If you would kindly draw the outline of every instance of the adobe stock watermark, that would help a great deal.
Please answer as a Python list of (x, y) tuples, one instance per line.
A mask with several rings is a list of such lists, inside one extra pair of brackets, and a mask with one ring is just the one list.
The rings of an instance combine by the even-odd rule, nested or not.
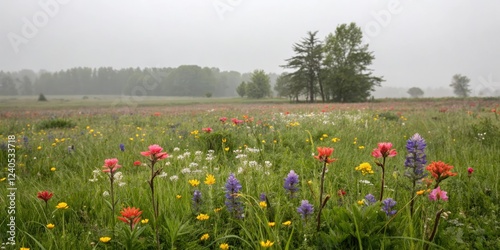
[(215, 10), (218, 15), (220, 20), (224, 20), (225, 18), (226, 13), (234, 11), (235, 8), (241, 4), (243, 0), (214, 0), (212, 3), (213, 6)]
[(390, 0), (387, 5), (386, 8), (378, 11), (371, 11), (371, 15), (373, 19), (365, 24), (363, 28), (363, 33), (366, 40), (368, 44), (371, 39), (380, 35), (383, 29), (390, 25), (392, 20), (393, 16), (400, 14), (403, 10), (403, 8), (399, 0)]
[(147, 74), (138, 80), (137, 84), (130, 90), (130, 95), (121, 95), (119, 99), (115, 101), (110, 105), (115, 106), (120, 104), (125, 106), (129, 108), (136, 108), (140, 102), (144, 101), (144, 100), (148, 93), (157, 89), (162, 81), (167, 75), (167, 73), (158, 68), (158, 71), (151, 68), (145, 68)]
[(479, 83), (475, 85), (473, 93), (474, 94), (478, 96), (500, 96), (500, 79), (495, 77), (494, 75), (490, 73), (486, 79), (483, 75), (478, 77), (478, 81)]
[(41, 29), (47, 26), (52, 18), (53, 18), (58, 14), (60, 10), (62, 5), (65, 5), (72, 0), (41, 0), (37, 3), (40, 9), (33, 14), (31, 18), (23, 17), (22, 20), (22, 24), (20, 29), (17, 33), (15, 32), (10, 32), (6, 35), (15, 53), (19, 53), (21, 45), (26, 45), (30, 40), (37, 36)]
[(5, 234), (7, 236), (7, 240), (1, 244), (0, 249), (5, 249), (6, 246), (16, 246), (16, 208), (17, 200), (16, 171), (16, 144), (15, 146), (16, 139), (16, 135), (8, 135), (7, 148), (7, 162), (5, 162), (7, 167), (6, 169), (8, 173), (7, 178), (7, 200), (6, 198), (7, 215), (5, 219), (6, 223), (6, 227)]

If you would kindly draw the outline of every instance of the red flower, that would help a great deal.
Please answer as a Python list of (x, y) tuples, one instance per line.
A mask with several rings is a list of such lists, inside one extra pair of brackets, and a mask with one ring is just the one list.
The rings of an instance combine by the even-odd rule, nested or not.
[(231, 118), (231, 122), (232, 121), (234, 125), (238, 125), (243, 123), (245, 121), (241, 120), (240, 120), (236, 118)]
[(394, 157), (397, 153), (395, 149), (391, 149), (392, 147), (392, 143), (388, 142), (381, 142), (383, 143), (378, 143), (378, 148), (373, 149), (372, 154), (373, 157), (378, 158)]
[(451, 172), (451, 169), (453, 169), (453, 166), (452, 166), (440, 161), (437, 162), (433, 162), (426, 167), (427, 170), (430, 171), (434, 179), (435, 179), (438, 185), (440, 181), (441, 181), (451, 176), (455, 176), (458, 174), (456, 173)]
[(468, 176), (470, 177), (474, 171), (475, 170), (471, 167), (468, 167), (467, 172), (468, 170)]
[(342, 189), (340, 189), (337, 191), (337, 195), (341, 197), (342, 197), (346, 195), (346, 191)]
[(110, 159), (105, 159), (105, 163), (103, 167), (103, 172), (110, 172), (112, 173), (116, 171), (117, 169), (123, 167), (120, 165), (118, 165), (118, 159), (114, 158)]
[(319, 147), (317, 148), (318, 152), (318, 155), (313, 157), (315, 158), (322, 162), (330, 163), (335, 161), (337, 159), (331, 158), (329, 158), (333, 152), (334, 150), (334, 148), (324, 147)]
[(53, 195), (54, 194), (47, 191), (40, 191), (42, 192), (38, 192), (37, 195), (38, 198), (46, 202), (51, 199), (51, 198)]
[(202, 128), (202, 132), (203, 131), (207, 133), (210, 133), (214, 130), (212, 128), (208, 127), (206, 128)]
[(154, 161), (164, 159), (168, 157), (168, 155), (166, 152), (162, 152), (163, 148), (156, 144), (155, 144), (148, 146), (149, 151), (141, 152), (141, 155), (148, 157), (149, 156), (152, 161)]
[(133, 165), (136, 166), (140, 166), (141, 164), (141, 162), (139, 161), (134, 161)]
[(227, 117), (223, 117), (219, 118), (219, 122), (220, 120), (223, 124), (224, 123), (227, 121)]
[(120, 217), (118, 217), (118, 219), (130, 225), (131, 229), (133, 229), (133, 226), (139, 222), (141, 218), (142, 210), (141, 212), (139, 208), (131, 207), (126, 207), (128, 208), (123, 208), (120, 212), (122, 216)]

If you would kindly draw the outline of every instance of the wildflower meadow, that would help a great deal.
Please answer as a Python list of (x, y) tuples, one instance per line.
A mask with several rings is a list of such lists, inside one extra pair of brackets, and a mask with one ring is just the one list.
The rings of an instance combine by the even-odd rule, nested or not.
[(496, 99), (443, 99), (414, 101), (407, 100), (349, 104), (229, 103), (139, 106), (132, 109), (75, 106), (42, 110), (34, 108), (0, 109), (0, 206), (0, 249), (323, 249), (500, 249), (500, 172), (498, 166), (500, 158), (500, 102)]

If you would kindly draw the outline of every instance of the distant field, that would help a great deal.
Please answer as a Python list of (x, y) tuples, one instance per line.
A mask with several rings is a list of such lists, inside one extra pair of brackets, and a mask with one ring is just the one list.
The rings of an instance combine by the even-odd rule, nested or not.
[[(500, 142), (500, 101), (496, 99), (459, 99), (379, 100), (363, 103), (290, 103), (285, 99), (265, 99), (255, 102), (249, 99), (189, 98), (146, 98), (133, 102), (110, 96), (68, 97), (48, 97), (49, 102), (38, 102), (33, 98), (1, 98), (0, 106), (0, 243), (16, 242), (16, 248), (50, 249), (228, 249), (339, 249), (457, 249), (500, 249), (500, 195), (498, 161)], [(426, 167), (439, 161), (452, 167), (445, 179), (433, 175), (437, 170), (422, 170), (426, 178), (409, 179), (415, 168), (405, 166), (408, 157), (413, 157), (408, 150), (408, 140), (418, 133), (425, 139)], [(375, 154), (381, 142), (390, 142), (397, 153), (383, 159)], [(169, 157), (151, 160), (151, 155), (159, 150), (154, 144), (160, 145)], [(447, 193), (446, 199), (432, 198), (436, 184)], [(324, 164), (328, 151), (336, 161)], [(159, 203), (156, 217), (153, 198)], [(116, 162), (123, 167), (110, 171)]]

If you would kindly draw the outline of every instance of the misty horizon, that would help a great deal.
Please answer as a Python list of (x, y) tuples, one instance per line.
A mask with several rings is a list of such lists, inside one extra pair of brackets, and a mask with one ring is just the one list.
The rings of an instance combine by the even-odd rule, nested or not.
[(279, 74), (286, 71), (280, 66), (293, 55), (292, 46), (305, 36), (308, 31), (318, 31), (319, 38), (323, 39), (340, 24), (354, 22), (363, 29), (363, 39), (376, 58), (371, 67), (375, 75), (384, 77), (383, 88), (394, 88), (407, 89), (411, 87), (451, 89), (449, 85), (454, 74), (461, 74), (469, 77), (472, 90), (478, 93), (485, 90), (492, 92), (500, 88), (500, 51), (497, 47), (500, 42), (500, 37), (496, 31), (500, 30), (500, 16), (494, 11), (500, 9), (500, 2), (442, 1), (371, 1), (360, 3), (356, 2), (290, 1), (227, 1), (223, 0), (201, 1), (145, 1), (140, 3), (132, 1), (108, 1), (49, 0), (37, 2), (0, 2), (0, 35), (0, 71), (11, 72), (29, 69), (36, 71), (45, 70), (52, 72), (79, 67), (111, 67), (115, 69), (138, 68), (174, 68), (183, 65), (193, 65), (243, 73), (261, 69), (268, 73)]

